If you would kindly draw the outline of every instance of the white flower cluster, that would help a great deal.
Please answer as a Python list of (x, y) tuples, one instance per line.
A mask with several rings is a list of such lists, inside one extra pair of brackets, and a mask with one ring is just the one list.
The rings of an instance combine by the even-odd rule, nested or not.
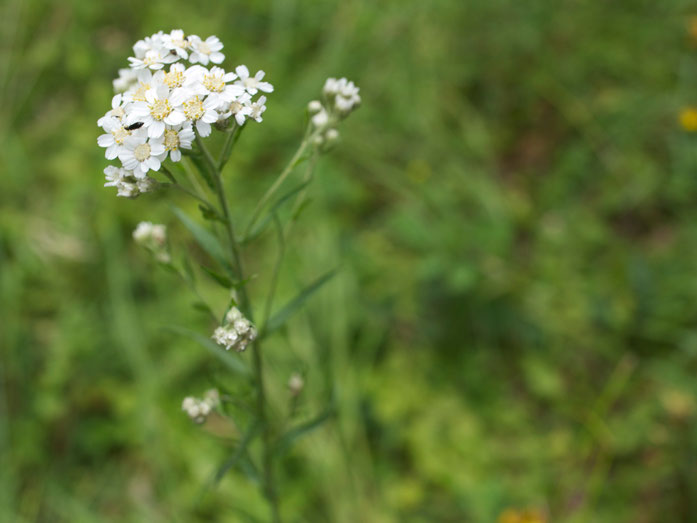
[(248, 344), (252, 342), (257, 336), (257, 329), (242, 314), (236, 307), (232, 307), (225, 316), (225, 325), (216, 328), (212, 337), (217, 344), (224, 346), (227, 351), (233, 348), (236, 352), (241, 352), (245, 350)]
[(154, 224), (147, 221), (139, 223), (133, 233), (133, 237), (136, 243), (140, 244), (151, 252), (157, 260), (163, 263), (170, 263), (171, 259), (167, 247), (167, 242), (166, 225)]
[(236, 66), (235, 72), (228, 72), (214, 64), (221, 64), (225, 58), (222, 52), (223, 45), (217, 37), (211, 36), (204, 40), (195, 35), (185, 35), (182, 30), (174, 30), (167, 34), (160, 32), (137, 42), (133, 48), (135, 56), (129, 57), (130, 69), (121, 69), (113, 84), (118, 93), (113, 97), (110, 110), (97, 122), (104, 132), (98, 139), (98, 145), (106, 149), (105, 155), (108, 160), (120, 159), (122, 167), (109, 166), (105, 170), (107, 181), (106, 186), (117, 186), (119, 196), (134, 197), (141, 193), (153, 190), (156, 185), (148, 176), (149, 171), (158, 171), (165, 158), (175, 162), (181, 161), (182, 149), (191, 149), (196, 133), (203, 138), (211, 134), (211, 124), (217, 123), (225, 128), (232, 118), (241, 126), (249, 118), (261, 123), (267, 97), (262, 95), (253, 101), (254, 96), (261, 92), (271, 93), (274, 86), (263, 80), (265, 72), (259, 71), (253, 76), (245, 65)]
[(182, 402), (182, 410), (186, 412), (190, 419), (196, 423), (201, 424), (205, 422), (208, 416), (220, 403), (219, 391), (212, 389), (207, 391), (204, 398), (200, 399), (192, 397), (186, 397)]
[(336, 126), (340, 120), (344, 118), (360, 105), (361, 99), (359, 95), (359, 88), (345, 78), (338, 79), (328, 78), (325, 83), (323, 90), (323, 101), (313, 100), (308, 105), (308, 111), (311, 116), (312, 126), (316, 129), (317, 133), (314, 139), (316, 145), (328, 144), (337, 140), (339, 136)]

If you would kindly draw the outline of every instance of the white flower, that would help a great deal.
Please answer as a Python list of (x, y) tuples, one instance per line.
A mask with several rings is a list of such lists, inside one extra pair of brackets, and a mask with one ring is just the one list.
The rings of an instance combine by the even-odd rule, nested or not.
[(153, 76), (153, 84), (164, 84), (169, 88), (174, 90), (183, 86), (185, 81), (186, 67), (180, 63), (175, 63), (170, 66), (169, 71), (160, 70)]
[(302, 391), (304, 387), (304, 381), (301, 375), (296, 372), (291, 375), (288, 382), (288, 387), (290, 392), (292, 396), (298, 396)]
[(134, 239), (137, 243), (145, 245), (151, 242), (161, 246), (166, 245), (166, 226), (161, 224), (154, 224), (148, 221), (142, 221), (137, 226), (132, 235)]
[(106, 133), (99, 136), (97, 140), (98, 146), (106, 148), (105, 156), (107, 160), (112, 160), (116, 158), (122, 150), (126, 139), (131, 136), (132, 132), (125, 128), (123, 123), (118, 119), (108, 115), (108, 114), (99, 120), (101, 126)]
[(218, 120), (218, 114), (216, 111), (217, 100), (208, 98), (201, 100), (200, 96), (196, 95), (187, 100), (182, 104), (181, 109), (186, 119), (194, 124), (200, 136), (205, 137), (210, 135), (211, 131), (211, 124)]
[(174, 51), (178, 58), (184, 59), (188, 59), (188, 49), (190, 48), (191, 44), (186, 38), (183, 30), (179, 29), (175, 30), (172, 30), (170, 34), (166, 34), (162, 36), (163, 44), (170, 52)]
[(328, 124), (329, 120), (329, 113), (323, 108), (311, 118), (312, 123), (315, 127), (319, 129), (324, 127)]
[(115, 118), (121, 121), (125, 121), (124, 118), (126, 115), (126, 110), (127, 102), (124, 101), (122, 94), (116, 94), (112, 99), (111, 105), (112, 109), (107, 112), (104, 117), (100, 118), (97, 123), (100, 126), (102, 126), (104, 121), (109, 117)]
[(318, 100), (312, 100), (312, 101), (308, 103), (308, 105), (307, 109), (310, 114), (313, 115), (320, 112), (323, 108), (322, 103)]
[(134, 44), (133, 49), (134, 53), (137, 58), (143, 58), (150, 51), (154, 50), (158, 51), (164, 46), (163, 37), (163, 30), (150, 36), (138, 41)]
[(335, 129), (333, 128), (326, 130), (325, 137), (328, 143), (336, 142), (337, 141), (339, 137), (339, 132)]
[(258, 122), (262, 122), (262, 115), (266, 108), (265, 104), (266, 98), (265, 96), (260, 96), (258, 100), (251, 104), (250, 111), (250, 117)]
[(249, 343), (253, 341), (257, 336), (257, 332), (255, 328), (248, 319), (244, 318), (241, 312), (234, 306), (226, 315), (225, 324), (215, 329), (212, 337), (215, 342), (223, 347), (227, 350), (233, 349), (238, 352), (244, 351)]
[(159, 85), (154, 89), (150, 89), (145, 92), (146, 102), (134, 102), (129, 111), (129, 123), (142, 122), (143, 128), (147, 129), (149, 138), (157, 138), (163, 136), (165, 129), (165, 124), (174, 126), (183, 123), (186, 119), (183, 112), (179, 107), (185, 99), (188, 93), (185, 90), (180, 88), (170, 92), (169, 88), (165, 85)]
[(148, 177), (139, 180), (134, 177), (133, 172), (111, 165), (104, 169), (105, 177), (107, 181), (103, 186), (108, 187), (113, 186), (117, 188), (117, 196), (121, 197), (134, 198), (142, 193), (151, 192), (157, 185), (155, 181)]
[(148, 68), (154, 70), (162, 69), (166, 63), (169, 63), (170, 59), (168, 50), (162, 49), (158, 50), (148, 50), (143, 58), (129, 57), (128, 59), (132, 68), (137, 70)]
[(137, 80), (123, 95), (124, 100), (127, 102), (138, 101), (146, 101), (145, 93), (154, 86), (152, 72), (148, 69), (137, 71)]
[(192, 397), (186, 397), (182, 402), (182, 409), (195, 423), (200, 424), (204, 422), (208, 416), (220, 403), (220, 397), (219, 393), (216, 389), (212, 389), (206, 392), (204, 399), (200, 399)]
[(359, 94), (359, 88), (351, 81), (349, 81), (345, 78), (336, 79), (332, 78), (328, 78), (325, 83), (323, 90), (324, 94), (333, 105), (337, 112), (343, 116), (349, 113), (360, 104), (361, 100)]
[(228, 82), (234, 81), (237, 77), (236, 73), (227, 72), (222, 68), (215, 66), (209, 70), (201, 66), (191, 66), (188, 71), (186, 86), (199, 95), (207, 95), (217, 102), (217, 108), (225, 103), (229, 103), (244, 94), (244, 88), (238, 85), (228, 85)]
[(245, 120), (251, 113), (251, 96), (245, 92), (230, 103), (225, 103), (218, 107), (218, 110), (220, 114), (219, 120), (224, 120), (232, 116), (234, 116), (237, 123), (240, 126), (244, 124)]
[(192, 63), (199, 63), (206, 65), (210, 62), (217, 64), (223, 63), (225, 56), (220, 52), (223, 48), (223, 45), (216, 36), (209, 36), (204, 42), (199, 36), (191, 35), (190, 39), (192, 50), (189, 56), (189, 61)]
[(195, 135), (190, 123), (186, 122), (180, 129), (168, 128), (164, 131), (164, 135), (163, 142), (165, 149), (169, 154), (171, 160), (177, 162), (181, 160), (181, 153), (180, 148), (191, 149)]
[(268, 93), (273, 92), (273, 87), (270, 83), (260, 81), (264, 78), (265, 72), (260, 70), (256, 73), (254, 77), (251, 77), (248, 68), (244, 65), (240, 65), (236, 67), (235, 71), (239, 77), (239, 79), (236, 83), (242, 86), (251, 95), (255, 95), (259, 90)]
[(146, 131), (139, 129), (124, 141), (124, 145), (119, 154), (119, 158), (122, 162), (125, 168), (134, 172), (134, 176), (138, 179), (144, 178), (149, 170), (159, 170), (165, 155), (165, 149), (162, 138), (152, 139), (147, 137)]
[(171, 262), (171, 258), (167, 249), (167, 237), (166, 226), (161, 224), (154, 224), (148, 221), (144, 221), (139, 223), (133, 233), (133, 237), (136, 243), (144, 247), (153, 254), (156, 259), (161, 262), (167, 264)]
[(113, 80), (113, 87), (115, 92), (120, 93), (127, 91), (130, 87), (136, 83), (137, 79), (137, 73), (135, 70), (128, 68), (118, 69), (119, 77)]

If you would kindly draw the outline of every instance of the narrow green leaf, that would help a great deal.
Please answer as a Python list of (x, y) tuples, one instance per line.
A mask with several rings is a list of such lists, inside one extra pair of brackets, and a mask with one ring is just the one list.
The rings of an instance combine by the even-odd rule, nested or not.
[(242, 359), (233, 355), (218, 345), (211, 339), (196, 332), (189, 329), (177, 326), (164, 326), (165, 329), (185, 336), (195, 341), (208, 350), (211, 354), (217, 358), (233, 372), (246, 376), (251, 376), (251, 371)]
[(192, 304), (193, 308), (199, 311), (206, 312), (204, 313), (209, 314), (214, 317), (215, 315), (211, 308), (205, 303), (201, 301), (197, 301)]
[(249, 445), (260, 432), (261, 425), (255, 420), (250, 426), (243, 437), (238, 446), (230, 457), (223, 462), (216, 473), (213, 481), (214, 485), (220, 482), (220, 481), (230, 469), (236, 466), (244, 456)]
[(333, 406), (329, 406), (322, 412), (314, 418), (290, 430), (280, 437), (275, 446), (274, 453), (278, 455), (282, 455), (286, 453), (295, 441), (314, 430), (333, 417), (335, 411)]
[(271, 221), (279, 208), (292, 197), (306, 187), (312, 180), (308, 180), (291, 189), (277, 200), (269, 209), (264, 219), (258, 222), (248, 236), (243, 239), (243, 243), (246, 243), (255, 239), (262, 233)]
[(197, 168), (202, 177), (208, 186), (214, 191), (216, 190), (215, 177), (215, 173), (211, 172), (207, 163), (202, 153), (200, 152), (191, 152), (190, 157), (192, 161)]
[(201, 269), (207, 274), (215, 281), (223, 287), (229, 289), (235, 287), (235, 283), (232, 279), (213, 270), (203, 265), (200, 265)]
[(210, 221), (217, 221), (221, 223), (225, 223), (224, 218), (215, 210), (203, 205), (204, 204), (199, 204), (198, 207), (201, 212), (203, 218)]
[(297, 311), (305, 302), (310, 297), (336, 274), (336, 270), (332, 270), (327, 273), (316, 280), (304, 289), (293, 299), (273, 315), (263, 329), (262, 335), (268, 334), (278, 329), (287, 321), (289, 317)]
[(222, 266), (231, 277), (234, 277), (234, 272), (228, 263), (222, 246), (218, 240), (213, 234), (190, 218), (189, 216), (176, 206), (171, 206), (173, 212), (176, 216), (189, 231), (200, 246), (205, 251), (216, 261)]

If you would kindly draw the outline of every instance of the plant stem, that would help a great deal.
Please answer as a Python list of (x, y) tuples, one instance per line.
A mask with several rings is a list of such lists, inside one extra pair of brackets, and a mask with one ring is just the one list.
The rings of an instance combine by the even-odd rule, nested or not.
[[(264, 484), (263, 489), (271, 509), (273, 523), (281, 523), (277, 494), (274, 482), (272, 452), (272, 436), (266, 413), (266, 400), (263, 373), (263, 362), (260, 343), (257, 339), (252, 348), (255, 377), (257, 388), (256, 414), (259, 421), (262, 425), (262, 452)], [(196, 141), (210, 170), (214, 175), (216, 190), (224, 218), (232, 256), (232, 260), (236, 268), (239, 281), (244, 281), (244, 270), (241, 259), (227, 200), (222, 182), (221, 171), (224, 164), (216, 164), (211, 155), (197, 134)], [(242, 311), (252, 322), (253, 318), (251, 305), (245, 286), (241, 285), (239, 289)], [(228, 147), (228, 152), (222, 151), (229, 156), (229, 150), (234, 143), (234, 139), (229, 137), (224, 147)], [(226, 159), (224, 155), (220, 159)]]
[(292, 171), (296, 164), (300, 159), (316, 133), (310, 134), (309, 127), (303, 140), (294, 155), (281, 173), (272, 185), (264, 194), (257, 204), (253, 212), (249, 223), (247, 226), (244, 237), (247, 237), (264, 207)]

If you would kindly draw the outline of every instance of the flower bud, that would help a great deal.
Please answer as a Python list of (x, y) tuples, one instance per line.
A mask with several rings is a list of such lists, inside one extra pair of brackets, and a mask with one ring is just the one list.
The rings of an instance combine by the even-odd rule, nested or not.
[(323, 107), (320, 101), (318, 100), (313, 100), (308, 103), (307, 111), (312, 115), (319, 113), (322, 109)]
[(288, 388), (290, 393), (293, 397), (297, 397), (302, 391), (304, 387), (304, 381), (302, 377), (299, 373), (293, 373), (290, 377), (288, 383)]

